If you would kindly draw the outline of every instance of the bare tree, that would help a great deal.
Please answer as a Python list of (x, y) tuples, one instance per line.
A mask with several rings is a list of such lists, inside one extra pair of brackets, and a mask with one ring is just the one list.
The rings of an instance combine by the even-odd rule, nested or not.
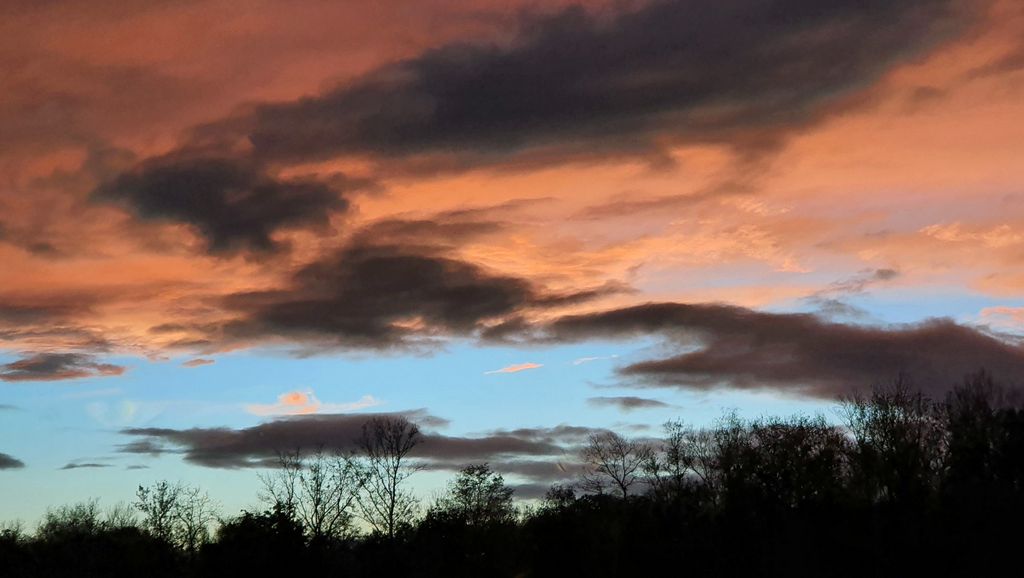
[(362, 470), (362, 489), (356, 501), (361, 517), (376, 531), (393, 539), (399, 529), (411, 523), (418, 510), (418, 501), (410, 491), (404, 487), (406, 480), (422, 467), (406, 459), (413, 448), (422, 441), (419, 427), (403, 417), (374, 417), (362, 426), (362, 434), (356, 441), (360, 456), (360, 466)]
[(193, 554), (210, 539), (209, 528), (216, 518), (216, 504), (208, 495), (199, 488), (177, 483), (173, 484), (163, 480), (150, 487), (139, 486), (135, 506), (145, 516), (141, 525), (153, 535)]
[(664, 423), (665, 438), (655, 452), (652, 448), (644, 467), (650, 484), (656, 492), (663, 494), (678, 491), (691, 480), (695, 480), (712, 492), (718, 488), (718, 447), (715, 432), (711, 430), (689, 426), (680, 420), (672, 420)]
[(305, 458), (299, 450), (279, 454), (280, 469), (274, 474), (259, 476), (264, 486), (264, 499), (298, 520), (311, 540), (320, 540), (331, 537), (344, 537), (351, 532), (354, 505), (363, 482), (364, 471), (350, 456), (327, 456), (321, 448)]
[(164, 479), (150, 487), (139, 486), (136, 494), (137, 498), (135, 506), (143, 515), (142, 525), (152, 535), (169, 543), (173, 542), (176, 519), (175, 512), (181, 490), (181, 484), (172, 484)]
[(137, 515), (134, 507), (129, 502), (120, 501), (106, 509), (104, 522), (106, 526), (113, 529), (137, 527), (138, 523)]
[(216, 519), (216, 505), (206, 492), (197, 487), (182, 486), (178, 496), (178, 503), (175, 509), (177, 544), (191, 554), (196, 553), (201, 546), (209, 541), (210, 535), (209, 530), (211, 525)]
[(603, 432), (589, 435), (587, 444), (580, 453), (585, 466), (580, 485), (583, 490), (595, 493), (604, 493), (607, 487), (611, 487), (625, 499), (628, 495), (631, 487), (641, 480), (644, 466), (650, 461), (651, 449), (648, 444), (635, 440), (629, 440), (613, 432)]
[(903, 502), (922, 499), (936, 487), (938, 475), (942, 469), (946, 451), (945, 431), (941, 409), (918, 391), (912, 390), (906, 378), (900, 375), (891, 387), (875, 389), (869, 397), (855, 396), (844, 399), (841, 411), (854, 442), (853, 463), (855, 480), (861, 485), (869, 499), (890, 502)]

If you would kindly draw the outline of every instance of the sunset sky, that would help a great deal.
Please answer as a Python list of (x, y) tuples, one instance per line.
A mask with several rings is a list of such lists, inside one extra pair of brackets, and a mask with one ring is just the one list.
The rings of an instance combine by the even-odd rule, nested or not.
[(466, 463), (488, 461), (528, 498), (572, 474), (575, 448), (594, 429), (609, 428), (630, 436), (656, 436), (668, 418), (706, 425), (730, 409), (744, 416), (822, 412), (832, 420), (836, 399), (904, 375), (934, 397), (982, 366), (1009, 387), (1024, 383), (1024, 8), (1019, 0), (421, 0), (415, 1), (3, 0), (0, 17), (0, 519), (36, 520), (49, 506), (96, 496), (105, 504), (132, 498), (136, 486), (167, 478), (201, 485), (231, 513), (257, 503), (258, 475), (278, 451), (318, 445), (347, 450), (366, 415), (402, 413), (426, 432), (416, 488), (425, 498)]

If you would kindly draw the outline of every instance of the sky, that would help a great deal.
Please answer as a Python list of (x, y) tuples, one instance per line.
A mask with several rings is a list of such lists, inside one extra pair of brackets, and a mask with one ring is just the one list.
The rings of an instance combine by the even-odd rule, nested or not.
[(230, 513), (257, 505), (258, 478), (279, 451), (319, 445), (345, 452), (367, 417), (405, 415), (424, 430), (416, 492), (427, 499), (466, 463), (490, 462), (527, 499), (572, 476), (576, 450), (590, 432), (611, 429), (628, 436), (654, 437), (668, 418), (706, 426), (729, 410), (745, 417), (821, 413), (834, 418), (837, 400), (905, 375), (931, 397), (940, 397), (967, 374), (985, 368), (1009, 388), (1024, 384), (1024, 5), (1014, 0), (548, 0), (295, 1), (153, 0), (6, 0), (0, 8), (0, 519), (37, 520), (48, 506), (95, 497), (105, 504), (131, 499), (137, 486), (168, 478), (201, 485)]

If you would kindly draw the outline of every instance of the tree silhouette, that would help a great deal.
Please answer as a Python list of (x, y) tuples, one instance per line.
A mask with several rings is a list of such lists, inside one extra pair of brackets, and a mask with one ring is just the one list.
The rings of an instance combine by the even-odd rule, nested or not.
[[(1024, 508), (1024, 412), (1019, 399), (983, 372), (969, 376), (941, 400), (930, 400), (908, 387), (906, 379), (842, 403), (843, 426), (818, 416), (769, 417), (747, 420), (730, 413), (708, 428), (695, 428), (677, 420), (665, 424), (663, 440), (631, 440), (610, 432), (591, 437), (581, 453), (589, 467), (582, 487), (554, 484), (538, 505), (518, 508), (504, 478), (486, 463), (463, 466), (422, 518), (417, 519), (408, 477), (420, 468), (412, 453), (421, 439), (417, 427), (402, 418), (379, 418), (366, 423), (356, 456), (328, 456), (321, 452), (284, 454), (280, 468), (261, 476), (270, 508), (222, 520), (213, 538), (204, 533), (213, 526), (211, 506), (200, 488), (163, 482), (139, 489), (136, 506), (143, 515), (139, 521), (123, 502), (105, 510), (94, 500), (49, 509), (32, 535), (15, 525), (0, 525), (0, 573), (4, 578), (281, 576), (287, 572), (300, 575), (492, 577), (585, 575), (591, 578), (645, 575), (683, 569), (694, 576), (1001, 576), (1017, 559)], [(372, 532), (361, 536), (348, 521), (353, 514), (363, 516)]]
[(204, 548), (203, 568), (208, 576), (281, 576), (287, 574), (300, 576), (312, 569), (308, 567), (309, 555), (305, 548), (304, 528), (292, 514), (283, 510), (277, 503), (272, 509), (262, 512), (244, 512), (240, 515), (223, 523), (217, 533), (215, 542)]
[(662, 425), (666, 437), (649, 454), (648, 459), (644, 465), (644, 470), (651, 488), (660, 498), (669, 499), (694, 486), (700, 486), (714, 497), (720, 485), (717, 440), (714, 430), (689, 426), (680, 420), (671, 420)]
[(503, 477), (485, 463), (467, 466), (461, 470), (450, 484), (446, 493), (440, 497), (428, 513), (428, 516), (443, 517), (456, 520), (470, 526), (508, 523), (514, 521), (516, 512), (512, 499), (514, 490), (505, 485)]
[(54, 540), (76, 536), (84, 536), (96, 534), (106, 527), (101, 515), (97, 499), (86, 501), (47, 510), (36, 532), (37, 537), (43, 540)]
[(362, 485), (355, 501), (362, 518), (377, 532), (393, 539), (399, 530), (410, 525), (417, 513), (418, 501), (406, 485), (408, 478), (421, 468), (409, 462), (408, 455), (422, 440), (418, 426), (401, 416), (375, 417), (362, 425), (362, 433), (355, 443), (359, 451)]
[(646, 443), (627, 439), (611, 431), (591, 434), (588, 438), (587, 443), (581, 451), (580, 456), (585, 465), (584, 471), (581, 475), (580, 487), (585, 491), (602, 495), (609, 486), (623, 498), (627, 497), (631, 488), (642, 480), (643, 467), (651, 458), (651, 449)]
[(270, 502), (273, 509), (296, 517), (309, 539), (315, 542), (346, 537), (353, 532), (354, 507), (366, 473), (350, 456), (328, 456), (321, 447), (308, 456), (303, 456), (300, 450), (279, 454), (279, 469), (273, 474), (260, 476), (264, 490), (264, 500)]
[(180, 483), (171, 483), (165, 480), (157, 483), (150, 487), (138, 486), (135, 506), (144, 516), (142, 526), (157, 538), (182, 549), (193, 555), (210, 539), (210, 525), (216, 520), (216, 505), (207, 493), (196, 487)]
[(870, 397), (853, 396), (843, 400), (842, 413), (856, 444), (852, 456), (853, 473), (868, 501), (880, 501), (892, 505), (921, 504), (937, 486), (937, 476), (941, 471), (945, 455), (945, 436), (939, 408), (921, 393), (912, 390), (906, 377), (901, 376), (889, 388), (875, 388)]
[(139, 486), (136, 494), (137, 498), (135, 506), (143, 515), (142, 525), (151, 535), (168, 543), (173, 543), (177, 521), (176, 511), (182, 486), (163, 480), (150, 487)]

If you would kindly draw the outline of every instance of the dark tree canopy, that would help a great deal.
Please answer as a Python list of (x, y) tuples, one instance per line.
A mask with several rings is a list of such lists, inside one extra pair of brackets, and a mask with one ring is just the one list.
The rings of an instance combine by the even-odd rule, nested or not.
[(515, 521), (516, 511), (512, 499), (514, 490), (506, 485), (502, 476), (490, 468), (487, 463), (467, 466), (459, 472), (446, 493), (437, 502), (427, 516), (444, 517), (460, 521), (470, 526), (509, 523)]

